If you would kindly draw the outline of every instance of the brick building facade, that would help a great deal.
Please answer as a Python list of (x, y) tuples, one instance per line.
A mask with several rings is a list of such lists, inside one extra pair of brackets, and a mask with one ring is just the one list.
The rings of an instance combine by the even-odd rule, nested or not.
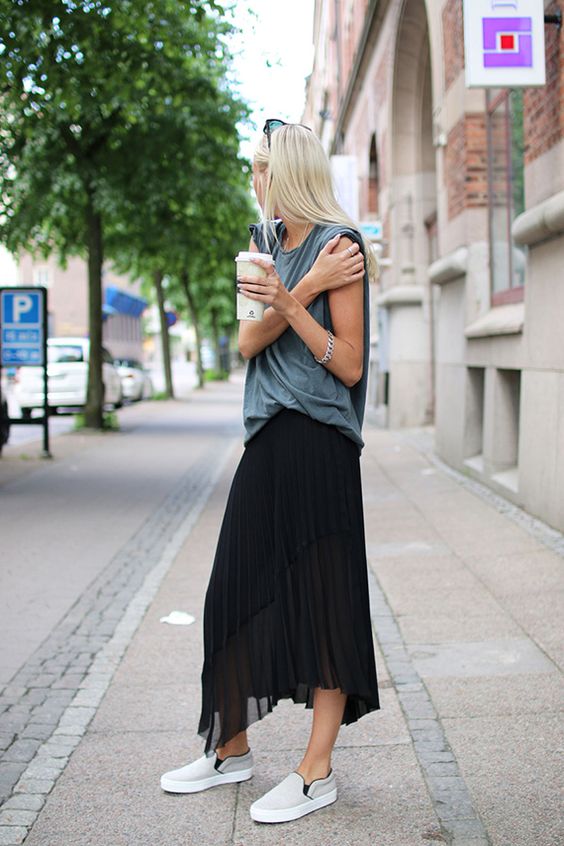
[[(564, 530), (564, 344), (561, 339), (564, 304), (564, 29), (550, 23), (545, 25), (547, 82), (543, 88), (486, 90), (466, 88), (462, 0), (317, 0), (315, 7), (315, 58), (302, 121), (316, 130), (329, 153), (355, 157), (359, 182), (357, 219), (379, 219), (383, 224), (382, 271), (378, 289), (379, 363), (377, 401), (391, 426), (417, 426), (434, 421), (438, 455), (557, 527)], [(564, 0), (544, 3), (546, 14), (564, 11)]]

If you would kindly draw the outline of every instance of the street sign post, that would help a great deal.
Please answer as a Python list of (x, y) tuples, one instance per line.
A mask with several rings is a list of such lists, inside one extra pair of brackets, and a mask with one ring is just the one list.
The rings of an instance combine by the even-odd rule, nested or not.
[(48, 412), (47, 337), (47, 291), (45, 287), (30, 286), (28, 287), (0, 287), (0, 377), (2, 368), (28, 366), (41, 366), (43, 370), (43, 388), (44, 398), (42, 418), (25, 419), (21, 418), (8, 418), (9, 424), (43, 424), (43, 457), (50, 457), (49, 442)]

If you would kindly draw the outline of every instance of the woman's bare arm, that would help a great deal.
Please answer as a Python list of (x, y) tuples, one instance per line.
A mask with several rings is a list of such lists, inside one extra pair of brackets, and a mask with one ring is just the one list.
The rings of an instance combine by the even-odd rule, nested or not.
[[(298, 283), (289, 294), (305, 310), (323, 290), (330, 291), (355, 284), (364, 277), (364, 259), (357, 244), (338, 234), (323, 248), (311, 269)], [(290, 325), (288, 319), (278, 310), (272, 308), (266, 310), (262, 321), (241, 321), (239, 329), (239, 351), (244, 358), (252, 358), (276, 340)], [(264, 282), (255, 278), (242, 276), (240, 288), (241, 292), (252, 298), (261, 299)], [(259, 252), (252, 238), (249, 248), (251, 252)]]
[[(364, 287), (362, 279), (329, 291), (329, 302), (334, 332), (334, 348), (331, 360), (323, 365), (347, 386), (351, 387), (359, 381), (363, 372), (364, 313), (363, 306)], [(328, 331), (316, 321), (303, 305), (286, 290), (276, 273), (272, 273), (259, 283), (264, 293), (255, 295), (256, 299), (272, 305), (272, 310), (280, 314), (302, 339), (316, 358), (322, 358), (326, 352), (328, 337)], [(341, 253), (354, 243), (346, 237), (342, 237), (335, 251)], [(268, 270), (268, 266), (264, 262), (263, 267)]]
[[(243, 320), (239, 322), (238, 343), (239, 350), (244, 359), (252, 358), (276, 340), (289, 326), (288, 321), (278, 312), (271, 308), (266, 310), (262, 321), (249, 321)], [(321, 292), (315, 274), (308, 273), (304, 276), (292, 290), (291, 295), (303, 306), (307, 308)], [(249, 252), (259, 252), (255, 242), (251, 239), (249, 247)], [(240, 292), (248, 293), (243, 287)]]

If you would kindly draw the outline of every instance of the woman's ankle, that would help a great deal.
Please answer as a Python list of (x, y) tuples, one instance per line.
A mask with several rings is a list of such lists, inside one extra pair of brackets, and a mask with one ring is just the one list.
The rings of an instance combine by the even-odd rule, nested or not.
[(307, 784), (308, 783), (315, 779), (326, 778), (332, 767), (331, 758), (324, 757), (319, 759), (312, 759), (304, 758), (300, 764), (296, 769), (304, 778)]
[(223, 747), (219, 747), (215, 750), (219, 759), (223, 759), (234, 756), (237, 757), (245, 754), (250, 751), (249, 747), (242, 749), (232, 749)]
[(238, 735), (228, 741), (224, 745), (216, 747), (215, 751), (220, 758), (225, 758), (225, 757), (242, 755), (249, 751), (249, 745), (245, 735), (241, 736)]

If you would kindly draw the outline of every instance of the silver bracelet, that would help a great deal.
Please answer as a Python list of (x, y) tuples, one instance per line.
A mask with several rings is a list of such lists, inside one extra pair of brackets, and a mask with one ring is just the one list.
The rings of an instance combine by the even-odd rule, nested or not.
[(334, 346), (334, 336), (332, 332), (328, 329), (328, 339), (326, 351), (323, 358), (318, 358), (314, 356), (315, 361), (321, 364), (324, 364), (331, 360), (333, 354)]

